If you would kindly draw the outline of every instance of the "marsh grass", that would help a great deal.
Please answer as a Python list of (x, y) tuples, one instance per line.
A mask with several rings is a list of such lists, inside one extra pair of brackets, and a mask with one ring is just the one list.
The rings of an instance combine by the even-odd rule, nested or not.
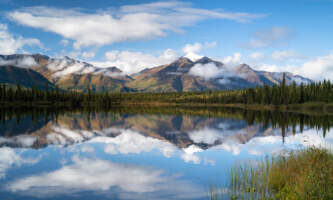
[(231, 169), (229, 173), (230, 182), (228, 185), (228, 189), (223, 191), (216, 186), (210, 188), (210, 200), (229, 199), (242, 199), (257, 200), (264, 199), (308, 200), (312, 199), (325, 200), (329, 200), (333, 199), (333, 154), (327, 150), (318, 148), (309, 148), (304, 150), (294, 151), (290, 151), (289, 153), (272, 158), (267, 157), (259, 161), (248, 161), (235, 164)]

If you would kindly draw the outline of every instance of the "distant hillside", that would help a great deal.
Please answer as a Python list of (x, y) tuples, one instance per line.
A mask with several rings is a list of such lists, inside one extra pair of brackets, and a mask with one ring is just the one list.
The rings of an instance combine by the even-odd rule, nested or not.
[(0, 66), (0, 83), (6, 83), (16, 85), (17, 83), (25, 87), (31, 87), (35, 86), (39, 88), (45, 88), (46, 84), (53, 88), (53, 84), (47, 79), (43, 76), (37, 72), (31, 69), (26, 69), (13, 66), (7, 66), (9, 65), (5, 66)]

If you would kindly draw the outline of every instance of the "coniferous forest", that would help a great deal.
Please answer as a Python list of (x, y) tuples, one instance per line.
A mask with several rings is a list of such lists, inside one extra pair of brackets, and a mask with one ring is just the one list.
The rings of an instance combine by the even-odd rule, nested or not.
[(225, 91), (188, 92), (148, 93), (135, 92), (111, 93), (96, 93), (89, 90), (85, 93), (74, 91), (65, 91), (58, 88), (48, 88), (48, 86), (43, 90), (36, 87), (28, 88), (23, 88), (18, 84), (15, 86), (8, 86), (5, 84), (0, 84), (0, 100), (3, 105), (24, 104), (58, 104), (76, 107), (87, 105), (96, 105), (104, 107), (118, 105), (122, 103), (152, 103), (150, 102), (163, 103), (194, 104), (246, 104), (273, 105), (277, 106), (280, 105), (299, 104), (319, 102), (322, 103), (333, 103), (333, 84), (328, 80), (316, 82), (306, 85), (302, 84), (298, 85), (294, 82), (288, 86), (286, 83), (285, 75), (280, 85), (266, 86), (253, 88)]

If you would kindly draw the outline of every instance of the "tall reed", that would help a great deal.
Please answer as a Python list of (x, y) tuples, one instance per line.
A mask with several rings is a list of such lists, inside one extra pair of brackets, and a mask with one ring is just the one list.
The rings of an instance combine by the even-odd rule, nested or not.
[(312, 199), (325, 200), (329, 200), (333, 199), (333, 154), (326, 149), (314, 148), (303, 149), (305, 150), (291, 151), (285, 155), (280, 155), (276, 157), (267, 157), (262, 160), (241, 162), (234, 165), (230, 170), (229, 175), (230, 181), (225, 191), (216, 186), (210, 188), (210, 199), (215, 200), (224, 199), (271, 200), (275, 199), (280, 200), (288, 199), (297, 200), (308, 200)]

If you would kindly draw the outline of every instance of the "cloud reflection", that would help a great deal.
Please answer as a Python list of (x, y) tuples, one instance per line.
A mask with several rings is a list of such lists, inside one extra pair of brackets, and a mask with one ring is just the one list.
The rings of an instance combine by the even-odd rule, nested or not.
[[(179, 180), (177, 176), (171, 175), (167, 175), (164, 171), (156, 169), (112, 162), (104, 160), (96, 159), (81, 158), (74, 156), (73, 163), (54, 171), (40, 174), (18, 179), (8, 184), (7, 189), (12, 192), (24, 192), (32, 196), (44, 197), (51, 196), (62, 195), (66, 193), (72, 194), (84, 191), (90, 191), (101, 192), (110, 191), (110, 189), (120, 189), (121, 193), (132, 193), (136, 193), (138, 198), (145, 196), (153, 196), (157, 199), (165, 193), (173, 199), (188, 199), (201, 197), (205, 194), (204, 189), (183, 180)], [(149, 194), (144, 195), (145, 192)]]
[(11, 167), (15, 166), (19, 166), (23, 164), (34, 164), (39, 162), (40, 158), (41, 157), (36, 158), (32, 158), (28, 157), (22, 158), (20, 154), (15, 151), (14, 149), (7, 147), (3, 147), (1, 148), (0, 149), (0, 179), (5, 178), (6, 174), (6, 171), (10, 169)]
[(308, 147), (315, 146), (313, 147), (325, 148), (332, 151), (333, 147), (333, 131), (327, 132), (325, 139), (322, 135), (321, 131), (317, 131), (313, 129), (304, 130), (303, 133), (298, 133), (294, 135), (290, 134), (284, 138), (284, 143), (282, 142), (283, 140), (282, 136), (273, 136), (275, 135), (267, 136), (255, 137), (248, 141), (247, 143), (243, 144), (231, 139), (224, 141), (224, 143), (220, 145), (213, 147), (213, 149), (223, 149), (231, 152), (235, 155), (237, 155), (244, 151), (252, 155), (277, 154), (287, 149), (292, 149)]

